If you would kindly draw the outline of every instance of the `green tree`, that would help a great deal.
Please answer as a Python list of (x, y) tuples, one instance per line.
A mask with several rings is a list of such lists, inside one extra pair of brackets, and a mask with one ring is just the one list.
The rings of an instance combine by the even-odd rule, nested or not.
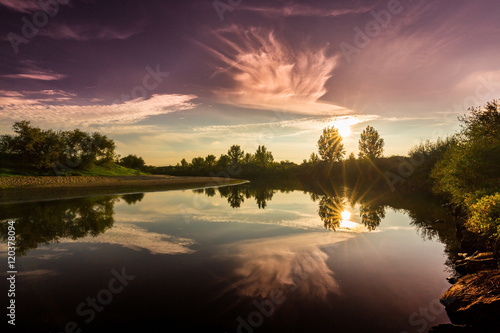
[(128, 156), (121, 158), (119, 164), (125, 167), (138, 170), (143, 170), (145, 167), (145, 162), (143, 158), (136, 155), (128, 155)]
[(229, 156), (231, 163), (234, 165), (240, 164), (243, 159), (244, 155), (244, 152), (239, 145), (232, 145), (229, 149), (227, 153), (227, 156)]
[(194, 159), (193, 157), (191, 164), (194, 167), (192, 168), (198, 169), (203, 168), (205, 165), (205, 159), (202, 157), (195, 157)]
[(342, 143), (342, 137), (340, 136), (338, 130), (334, 126), (323, 128), (323, 133), (320, 137), (318, 141), (318, 150), (319, 154), (323, 160), (328, 162), (341, 161), (346, 152)]
[(244, 158), (243, 161), (244, 164), (250, 164), (252, 161), (253, 157), (251, 153), (246, 153)]
[(260, 166), (265, 167), (269, 166), (274, 160), (274, 158), (271, 152), (267, 150), (267, 148), (263, 145), (259, 145), (253, 157), (255, 163)]
[(431, 176), (435, 181), (434, 189), (438, 192), (449, 196), (453, 203), (471, 205), (483, 195), (494, 194), (500, 187), (500, 179), (498, 175), (498, 167), (500, 163), (500, 108), (497, 101), (487, 103), (484, 108), (472, 108), (470, 114), (461, 118), (463, 129), (456, 144), (446, 151), (443, 158), (434, 165)]
[(205, 157), (205, 163), (208, 167), (212, 167), (216, 165), (216, 156), (212, 154), (210, 154)]
[(380, 158), (383, 155), (384, 139), (380, 138), (379, 133), (372, 126), (368, 125), (361, 134), (361, 137), (359, 141), (359, 155), (358, 153), (359, 158), (364, 158), (366, 157), (372, 159)]
[(320, 157), (315, 152), (311, 153), (308, 163), (314, 164), (319, 162), (320, 161)]
[(185, 158), (184, 157), (181, 161), (181, 163), (180, 163), (182, 168), (186, 168), (189, 167), (189, 164)]
[(222, 154), (221, 155), (216, 164), (218, 169), (225, 170), (230, 166), (231, 161), (228, 155)]

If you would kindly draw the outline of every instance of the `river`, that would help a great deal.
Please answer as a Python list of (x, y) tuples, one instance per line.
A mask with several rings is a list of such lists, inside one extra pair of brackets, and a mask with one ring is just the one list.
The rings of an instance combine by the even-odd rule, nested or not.
[[(310, 189), (295, 185), (257, 185), (249, 183), (237, 186), (67, 199), (0, 205), (1, 261), (7, 262), (7, 221), (16, 221), (16, 330), (34, 332), (231, 332), (425, 332), (432, 326), (449, 321), (438, 297), (450, 286), (445, 278), (452, 274), (450, 259), (456, 247), (453, 221), (434, 199), (420, 196), (411, 197), (349, 188), (326, 190), (320, 186)], [(7, 306), (6, 297), (2, 297), (2, 305)], [(3, 269), (2, 281), (8, 276)]]

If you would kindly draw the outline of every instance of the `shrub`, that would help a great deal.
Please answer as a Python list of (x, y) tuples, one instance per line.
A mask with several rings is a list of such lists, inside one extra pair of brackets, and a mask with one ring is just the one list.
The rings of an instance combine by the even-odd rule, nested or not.
[(482, 233), (495, 238), (499, 237), (500, 233), (500, 193), (496, 193), (496, 194), (483, 197), (470, 207), (470, 217), (466, 225), (469, 230), (478, 233)]

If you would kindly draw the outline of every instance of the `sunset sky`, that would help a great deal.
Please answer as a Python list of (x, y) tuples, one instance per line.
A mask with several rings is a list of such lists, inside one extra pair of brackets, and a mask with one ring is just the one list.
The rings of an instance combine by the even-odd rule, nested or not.
[(247, 152), (254, 152), (258, 145), (266, 145), (276, 159), (300, 162), (316, 149), (316, 143), (323, 127), (333, 124), (342, 129), (348, 153), (357, 153), (358, 134), (369, 124), (375, 127), (386, 141), (385, 155), (406, 154), (411, 146), (423, 139), (432, 139), (452, 133), (459, 128), (457, 117), (468, 109), (500, 96), (500, 3), (496, 0), (457, 1), (431, 0), (311, 1), (199, 0), (181, 1), (153, 0), (143, 1), (121, 0), (52, 0), (59, 8), (49, 7), (47, 15), (40, 6), (51, 0), (0, 0), (0, 133), (10, 133), (13, 122), (25, 119), (42, 128), (65, 129), (79, 128), (103, 133), (115, 140), (119, 155), (139, 154), (151, 165), (174, 164), (185, 158), (225, 153), (231, 144), (239, 144)]

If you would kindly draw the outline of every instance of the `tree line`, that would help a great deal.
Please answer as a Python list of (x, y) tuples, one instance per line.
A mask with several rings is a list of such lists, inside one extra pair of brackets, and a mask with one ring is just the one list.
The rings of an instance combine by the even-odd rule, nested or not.
[(9, 160), (17, 165), (24, 164), (31, 165), (38, 169), (77, 170), (91, 170), (97, 165), (110, 168), (116, 163), (132, 169), (143, 170), (145, 166), (144, 159), (135, 155), (129, 155), (123, 158), (115, 153), (116, 146), (113, 140), (98, 132), (89, 133), (78, 129), (63, 131), (55, 131), (51, 129), (43, 129), (31, 125), (30, 121), (23, 120), (13, 124), (13, 135), (0, 135), (0, 143), (2, 160)]
[[(317, 143), (318, 152), (313, 152), (308, 160), (304, 159), (300, 165), (288, 160), (278, 162), (274, 160), (272, 152), (264, 145), (259, 145), (254, 154), (246, 152), (238, 145), (231, 145), (226, 154), (222, 154), (217, 158), (213, 153), (206, 156), (195, 157), (189, 162), (184, 158), (174, 166), (157, 167), (148, 169), (151, 173), (190, 176), (229, 176), (235, 178), (285, 178), (317, 173), (317, 169), (326, 168), (344, 160), (346, 152), (338, 129), (333, 126), (325, 127)], [(380, 159), (383, 154), (384, 141), (372, 126), (367, 126), (360, 135), (358, 159)], [(355, 158), (353, 154), (349, 158)]]

